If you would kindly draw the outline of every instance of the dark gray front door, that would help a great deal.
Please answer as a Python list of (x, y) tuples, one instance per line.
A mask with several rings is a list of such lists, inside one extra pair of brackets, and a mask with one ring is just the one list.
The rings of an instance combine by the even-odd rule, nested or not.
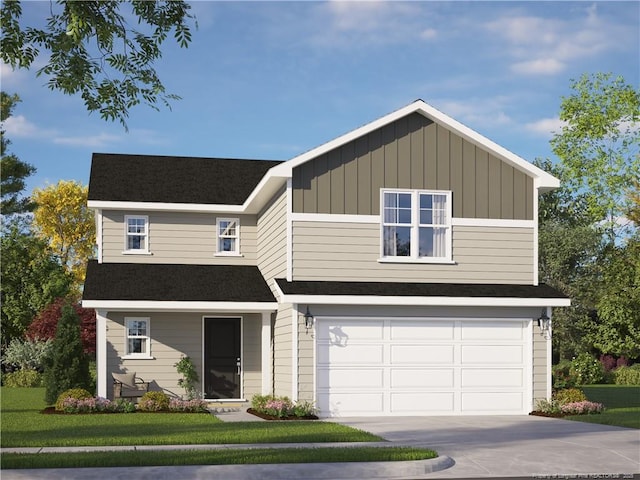
[(241, 318), (205, 318), (204, 333), (205, 376), (204, 380), (205, 398), (210, 399), (223, 399), (240, 398), (241, 340)]

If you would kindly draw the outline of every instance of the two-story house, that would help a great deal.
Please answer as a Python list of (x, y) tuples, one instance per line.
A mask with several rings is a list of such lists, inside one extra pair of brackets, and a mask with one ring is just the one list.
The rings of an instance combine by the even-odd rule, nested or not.
[(111, 372), (133, 372), (171, 395), (183, 395), (174, 363), (188, 355), (196, 365), (204, 398), (214, 401), (250, 399), (253, 395), (271, 393), (314, 402), (323, 416), (396, 415), (527, 414), (538, 400), (551, 394), (551, 307), (570, 305), (566, 296), (538, 282), (538, 194), (559, 186), (557, 179), (420, 100), (285, 162), (106, 154), (93, 155), (89, 188), (89, 206), (96, 211), (98, 255), (88, 266), (82, 306), (97, 309), (98, 395), (112, 396)]

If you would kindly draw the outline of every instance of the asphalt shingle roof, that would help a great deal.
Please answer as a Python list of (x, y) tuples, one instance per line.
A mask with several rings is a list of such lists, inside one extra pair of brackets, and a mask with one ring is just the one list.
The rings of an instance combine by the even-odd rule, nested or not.
[(114, 201), (209, 204), (242, 205), (269, 169), (283, 162), (277, 161), (208, 158), (94, 153), (92, 157), (88, 200)]
[(253, 266), (163, 264), (98, 263), (95, 259), (88, 263), (83, 295), (84, 300), (165, 301), (238, 302), (276, 302), (275, 298), (257, 267)]
[(422, 283), (378, 282), (305, 281), (295, 281), (289, 282), (284, 279), (275, 279), (278, 285), (284, 294), (301, 295), (326, 295), (383, 296), (440, 297), (487, 297), (510, 298), (568, 298), (564, 294), (545, 284), (537, 285), (489, 284)]

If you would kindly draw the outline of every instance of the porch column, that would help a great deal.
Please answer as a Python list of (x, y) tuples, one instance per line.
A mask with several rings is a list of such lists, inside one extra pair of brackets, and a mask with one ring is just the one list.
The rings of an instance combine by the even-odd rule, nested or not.
[(108, 375), (107, 368), (107, 317), (108, 311), (103, 309), (96, 309), (96, 363), (97, 379), (96, 384), (97, 396), (105, 398), (107, 397), (107, 379)]
[(261, 335), (261, 353), (262, 383), (262, 387), (261, 391), (264, 396), (272, 393), (272, 366), (271, 343), (271, 312), (262, 312), (261, 315), (262, 322)]
[(552, 395), (552, 307), (546, 307), (546, 314), (549, 318), (549, 327), (548, 336), (549, 337), (545, 336), (546, 342), (546, 360), (547, 364), (546, 387), (546, 391), (547, 399), (551, 399)]

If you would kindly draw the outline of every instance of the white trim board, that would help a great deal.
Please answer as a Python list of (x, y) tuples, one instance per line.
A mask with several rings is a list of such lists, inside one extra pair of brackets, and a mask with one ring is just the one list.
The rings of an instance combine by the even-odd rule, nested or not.
[(111, 300), (82, 300), (82, 307), (87, 308), (102, 309), (108, 311), (142, 311), (146, 312), (173, 311), (201, 311), (208, 312), (251, 313), (272, 312), (277, 310), (278, 303), (274, 302), (197, 302), (175, 301), (133, 301)]

